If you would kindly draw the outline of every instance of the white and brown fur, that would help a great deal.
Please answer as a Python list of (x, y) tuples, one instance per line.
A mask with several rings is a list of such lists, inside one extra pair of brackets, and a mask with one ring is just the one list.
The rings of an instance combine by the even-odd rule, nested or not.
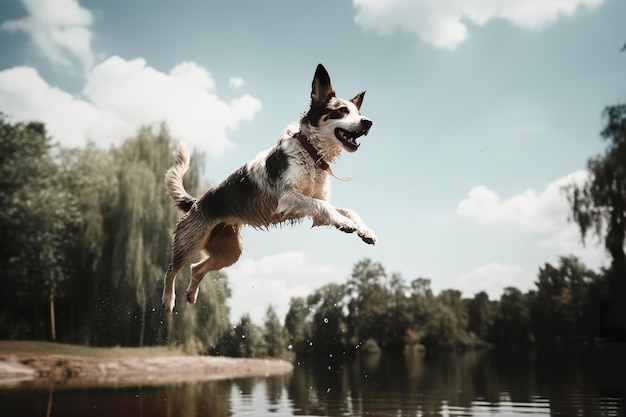
[(355, 232), (366, 243), (375, 244), (376, 236), (353, 210), (332, 207), (329, 201), (329, 174), (316, 166), (311, 156), (294, 136), (298, 132), (304, 136), (326, 162), (331, 163), (344, 150), (354, 152), (358, 149), (357, 138), (368, 133), (373, 122), (359, 113), (365, 92), (360, 93), (350, 100), (337, 98), (326, 70), (320, 63), (316, 70), (312, 84), (310, 108), (302, 115), (299, 124), (292, 124), (283, 133), (275, 146), (259, 154), (220, 184), (210, 189), (200, 198), (191, 197), (183, 188), (183, 177), (188, 168), (189, 156), (184, 144), (179, 146), (177, 159), (165, 176), (166, 188), (177, 206), (186, 213), (177, 223), (174, 234), (169, 266), (165, 275), (162, 302), (166, 312), (172, 312), (175, 304), (174, 280), (178, 272), (203, 249), (207, 256), (199, 262), (191, 265), (191, 277), (186, 293), (189, 303), (196, 302), (199, 285), (205, 274), (235, 264), (242, 252), (241, 226), (245, 225), (260, 228), (310, 217), (314, 226), (329, 225), (348, 233)]

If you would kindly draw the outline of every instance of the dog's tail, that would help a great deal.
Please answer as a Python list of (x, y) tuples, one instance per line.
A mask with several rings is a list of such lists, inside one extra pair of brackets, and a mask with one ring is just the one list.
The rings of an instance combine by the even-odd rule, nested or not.
[(177, 157), (173, 165), (166, 171), (165, 178), (165, 183), (167, 191), (177, 207), (185, 212), (189, 211), (197, 199), (194, 197), (188, 194), (183, 185), (183, 178), (189, 167), (189, 152), (187, 148), (183, 143), (179, 143)]

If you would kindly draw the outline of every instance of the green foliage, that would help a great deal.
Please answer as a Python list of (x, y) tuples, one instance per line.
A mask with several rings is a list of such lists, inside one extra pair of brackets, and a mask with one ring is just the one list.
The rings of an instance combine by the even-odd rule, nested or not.
[(560, 257), (558, 268), (547, 263), (540, 269), (538, 274), (537, 289), (534, 300), (531, 306), (531, 322), (534, 336), (540, 341), (548, 343), (563, 340), (569, 340), (583, 337), (585, 332), (584, 316), (588, 302), (588, 292), (592, 283), (597, 282), (600, 278), (599, 274), (586, 268), (576, 257)]
[(279, 357), (284, 353), (287, 346), (287, 331), (283, 326), (273, 306), (270, 305), (267, 309), (264, 324), (264, 338), (267, 349), (267, 354), (272, 357)]
[(465, 301), (468, 314), (468, 330), (473, 333), (482, 340), (488, 340), (489, 332), (494, 322), (497, 309), (497, 303), (490, 301), (487, 292), (480, 292), (475, 294), (473, 298)]
[[(0, 330), (0, 334), (16, 336), (23, 332), (29, 332), (39, 337), (44, 337), (45, 317), (42, 303), (51, 297), (62, 295), (65, 290), (65, 284), (71, 271), (71, 254), (72, 240), (77, 228), (77, 209), (76, 200), (69, 190), (63, 188), (57, 176), (58, 170), (52, 155), (54, 148), (46, 134), (45, 127), (40, 123), (12, 124), (0, 113), (0, 207), (0, 231), (0, 279), (3, 283), (1, 301), (4, 312), (15, 325)], [(33, 304), (37, 306), (34, 310), (28, 307)]]
[(607, 141), (607, 147), (604, 153), (588, 159), (589, 179), (582, 185), (571, 184), (566, 190), (573, 220), (578, 224), (583, 241), (590, 232), (601, 240), (613, 259), (607, 278), (608, 299), (601, 308), (604, 312), (600, 320), (609, 327), (606, 337), (626, 339), (626, 256), (624, 248), (626, 241), (626, 102), (606, 107), (604, 113), (606, 124), (600, 135)]
[[(172, 229), (179, 215), (169, 200), (163, 185), (163, 174), (172, 162), (176, 144), (164, 127), (155, 132), (148, 128), (140, 129), (136, 136), (109, 150), (103, 150), (90, 143), (83, 148), (61, 149), (52, 145), (42, 124), (11, 123), (0, 117), (0, 199), (3, 209), (0, 213), (1, 241), (0, 271), (4, 287), (0, 309), (1, 336), (16, 338), (45, 338), (49, 325), (45, 311), (50, 294), (56, 299), (59, 340), (105, 346), (175, 343), (196, 351), (208, 351), (229, 327), (227, 302), (230, 292), (225, 275), (210, 274), (204, 279), (197, 307), (181, 302), (175, 316), (169, 319), (162, 311), (160, 300), (162, 277), (168, 262)], [(187, 189), (193, 194), (199, 194), (201, 156), (194, 154), (185, 180)], [(186, 270), (177, 284), (189, 277)]]
[(292, 299), (285, 323), (292, 344), (298, 353), (309, 353), (344, 352), (375, 345), (387, 349), (401, 348), (405, 345), (423, 343), (436, 350), (462, 349), (483, 344), (480, 338), (468, 330), (469, 318), (466, 301), (457, 290), (445, 290), (435, 298), (430, 287), (430, 280), (423, 278), (415, 279), (408, 287), (400, 274), (394, 272), (389, 279), (382, 265), (367, 258), (356, 263), (350, 276), (345, 284), (328, 284), (314, 291), (305, 301), (301, 298)]
[(311, 336), (310, 348), (316, 352), (338, 352), (346, 350), (348, 343), (347, 319), (344, 310), (344, 296), (346, 292), (345, 286), (339, 284), (331, 283), (322, 287), (309, 296), (307, 301), (308, 307), (313, 313), (311, 317)]
[(532, 342), (533, 339), (530, 331), (529, 322), (529, 302), (531, 295), (522, 293), (519, 289), (512, 287), (506, 287), (500, 299), (498, 312), (491, 330), (492, 335), (491, 339), (494, 343), (504, 345), (526, 345)]
[(598, 238), (603, 239), (606, 248), (612, 256), (614, 261), (622, 265), (624, 261), (624, 246), (626, 230), (626, 103), (612, 106), (608, 106), (604, 112), (606, 123), (601, 135), (608, 143), (605, 153), (589, 159), (588, 163), (589, 179), (583, 186), (571, 185), (567, 188), (573, 218), (579, 226), (583, 240), (591, 230)]
[(217, 346), (212, 351), (212, 353), (234, 357), (263, 357), (268, 356), (268, 345), (264, 336), (264, 332), (262, 328), (252, 322), (249, 314), (244, 314), (237, 325), (233, 326), (229, 331), (223, 334)]
[(285, 328), (287, 332), (289, 343), (292, 349), (298, 352), (306, 352), (311, 343), (312, 335), (310, 313), (311, 309), (308, 307), (307, 300), (301, 297), (295, 297), (290, 300), (290, 306), (285, 318)]
[(384, 337), (388, 308), (389, 294), (385, 284), (387, 276), (382, 264), (374, 262), (366, 258), (356, 263), (347, 284), (346, 288), (349, 299), (347, 304), (349, 315), (350, 340), (351, 344), (357, 344), (371, 338), (381, 341)]

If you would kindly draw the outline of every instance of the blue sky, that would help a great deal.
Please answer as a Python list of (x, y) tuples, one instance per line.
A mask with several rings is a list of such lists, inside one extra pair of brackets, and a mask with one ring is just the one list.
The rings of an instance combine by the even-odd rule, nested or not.
[(287, 124), (296, 120), (308, 105), (311, 81), (317, 62), (326, 65), (339, 96), (349, 98), (361, 90), (368, 90), (361, 111), (375, 122), (357, 153), (343, 155), (332, 168), (338, 175), (355, 177), (350, 183), (333, 180), (333, 205), (355, 209), (378, 236), (377, 246), (366, 246), (355, 236), (324, 228), (309, 229), (309, 223), (267, 231), (244, 230), (245, 250), (240, 262), (226, 270), (233, 288), (232, 315), (235, 320), (245, 311), (259, 322), (268, 303), (284, 314), (291, 296), (304, 295), (329, 282), (345, 282), (354, 263), (366, 256), (383, 264), (388, 272), (400, 272), (407, 281), (420, 277), (430, 277), (434, 291), (455, 287), (468, 296), (482, 290), (497, 298), (505, 286), (531, 289), (539, 267), (573, 252), (594, 268), (609, 261), (594, 239), (583, 248), (575, 227), (567, 222), (567, 203), (559, 187), (573, 181), (584, 181), (587, 158), (603, 151), (601, 109), (626, 98), (626, 53), (619, 52), (626, 41), (626, 3), (620, 0), (369, 0), (181, 2), (108, 0), (4, 0), (0, 1), (0, 110), (19, 120), (44, 120), (53, 138), (66, 146), (82, 146), (89, 138), (104, 147), (133, 135), (138, 126), (166, 121), (175, 137), (206, 153), (206, 182), (217, 183), (264, 148), (271, 147)]

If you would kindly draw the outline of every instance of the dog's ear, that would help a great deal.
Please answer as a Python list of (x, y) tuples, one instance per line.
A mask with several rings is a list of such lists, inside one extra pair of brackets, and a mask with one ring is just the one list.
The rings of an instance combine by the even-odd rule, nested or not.
[(335, 92), (332, 86), (330, 78), (328, 73), (322, 64), (318, 64), (314, 77), (312, 84), (311, 99), (311, 104), (324, 104), (328, 102), (332, 97), (335, 97)]
[(361, 91), (363, 92), (358, 93), (355, 97), (350, 100), (353, 104), (354, 103), (358, 110), (359, 109), (360, 109), (365, 93), (365, 91)]

